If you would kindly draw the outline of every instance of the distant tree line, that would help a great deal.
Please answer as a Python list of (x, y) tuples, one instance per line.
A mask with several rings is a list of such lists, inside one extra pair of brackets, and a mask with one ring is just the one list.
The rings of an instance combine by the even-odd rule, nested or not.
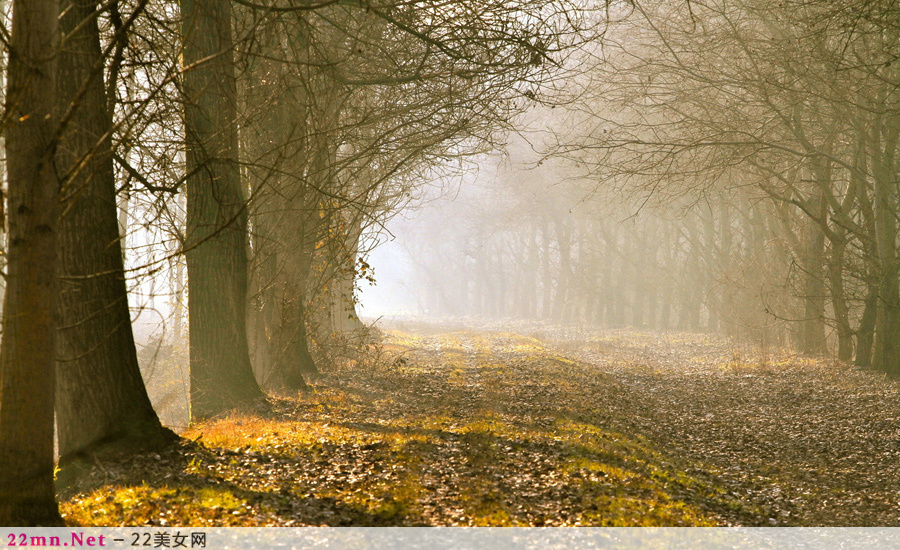
[[(616, 7), (602, 46), (586, 49), (577, 64), (589, 68), (575, 81), (566, 105), (532, 112), (527, 127), (551, 129), (553, 138), (535, 146), (544, 157), (515, 152), (486, 178), (495, 178), (485, 191), (499, 207), (489, 228), (472, 225), (450, 238), (441, 254), (445, 259), (454, 246), (463, 257), (449, 278), (429, 267), (427, 248), (414, 251), (423, 276), (445, 281), (428, 299), (431, 311), (668, 329), (717, 331), (815, 354), (833, 353), (838, 359), (900, 375), (900, 259), (897, 254), (900, 121), (900, 9), (895, 3), (870, 0), (852, 2), (743, 0), (704, 2), (641, 2)], [(531, 163), (525, 171), (502, 169), (503, 163)]]

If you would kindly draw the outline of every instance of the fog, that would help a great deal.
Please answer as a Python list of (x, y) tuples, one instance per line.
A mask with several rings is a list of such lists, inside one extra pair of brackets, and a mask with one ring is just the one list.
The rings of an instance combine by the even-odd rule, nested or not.
[(4, 309), (0, 361), (0, 525), (63, 525), (54, 484), (72, 489), (66, 522), (165, 525), (795, 525), (896, 523), (896, 487), (900, 480), (893, 413), (900, 388), (900, 16), (896, 0), (632, 0), (327, 1), (77, 2), (0, 0), (4, 154), (0, 160), (0, 267)]
[[(875, 17), (857, 34), (844, 35), (815, 23), (846, 13), (813, 10), (801, 17), (781, 18), (778, 6), (706, 6), (700, 11), (662, 4), (605, 12), (601, 36), (567, 44), (552, 71), (536, 62), (528, 64), (529, 79), (510, 72), (504, 88), (487, 76), (462, 103), (453, 103), (455, 80), (437, 79), (404, 104), (406, 88), (346, 88), (343, 103), (323, 112), (317, 105), (295, 106), (308, 115), (309, 142), (289, 140), (270, 150), (286, 130), (273, 111), (260, 119), (248, 109), (239, 135), (249, 186), (247, 329), (251, 360), (258, 379), (298, 364), (311, 374), (365, 324), (396, 317), (471, 319), (706, 333), (891, 369), (898, 329), (896, 189), (896, 94), (889, 91), (896, 39), (873, 43), (866, 37), (885, 22)], [(163, 346), (186, 362), (189, 283), (184, 253), (185, 196), (164, 198), (134, 187), (118, 197), (134, 330), (144, 357)], [(130, 161), (137, 164), (156, 154), (169, 171), (180, 172), (186, 159), (167, 141), (145, 148)], [(286, 92), (277, 86), (260, 88), (272, 97), (248, 95), (264, 112)], [(378, 54), (364, 64), (343, 67), (351, 75), (376, 73)], [(142, 129), (148, 136), (171, 135), (150, 119)], [(334, 84), (325, 73), (315, 73), (323, 91)], [(333, 40), (328, 22), (323, 22), (320, 39)], [(872, 63), (851, 63), (846, 52)], [(853, 84), (853, 98), (840, 86)]]

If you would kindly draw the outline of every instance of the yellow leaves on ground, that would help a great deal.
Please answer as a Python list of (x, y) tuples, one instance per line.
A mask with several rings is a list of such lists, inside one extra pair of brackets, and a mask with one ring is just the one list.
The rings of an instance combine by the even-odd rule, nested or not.
[[(61, 506), (68, 522), (80, 525), (625, 525), (713, 525), (721, 522), (711, 509), (721, 491), (687, 475), (682, 468), (638, 436), (625, 434), (612, 426), (605, 396), (616, 389), (592, 366), (549, 349), (533, 338), (507, 332), (417, 333), (395, 330), (387, 332), (383, 367), (337, 367), (316, 382), (315, 391), (299, 400), (274, 401), (275, 412), (268, 418), (235, 416), (193, 426), (184, 436), (195, 443), (159, 459), (140, 457), (112, 472), (98, 489), (72, 497)], [(400, 363), (391, 359), (401, 353), (409, 360)]]

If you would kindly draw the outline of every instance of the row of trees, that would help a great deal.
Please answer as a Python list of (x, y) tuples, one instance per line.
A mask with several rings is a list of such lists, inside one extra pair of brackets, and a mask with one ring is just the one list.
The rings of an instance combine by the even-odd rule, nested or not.
[[(87, 458), (113, 452), (134, 452), (167, 444), (177, 437), (161, 425), (150, 403), (138, 366), (128, 304), (125, 261), (136, 276), (170, 276), (178, 310), (187, 295), (192, 419), (207, 419), (237, 408), (259, 406), (266, 390), (296, 391), (304, 386), (303, 373), (316, 370), (307, 348), (311, 310), (333, 329), (352, 329), (358, 322), (352, 310), (354, 281), (365, 274), (366, 264), (357, 258), (362, 234), (408, 202), (421, 179), (492, 146), (499, 131), (557, 72), (563, 58), (582, 36), (577, 8), (555, 0), (465, 3), (328, 1), (275, 4), (186, 0), (179, 6), (146, 0), (127, 2), (13, 0), (8, 57), (5, 133), (7, 152), (9, 234), (3, 340), (0, 349), (0, 523), (11, 525), (59, 524), (53, 489), (54, 413), (58, 429), (60, 465), (65, 473)], [(177, 258), (186, 258), (186, 278)]]
[[(450, 239), (432, 235), (443, 243), (438, 245), (429, 240), (419, 241), (410, 250), (416, 274), (426, 290), (421, 308), (430, 313), (541, 320), (554, 322), (686, 331), (717, 331), (769, 345), (780, 345), (798, 341), (801, 324), (789, 314), (802, 306), (797, 267), (792, 258), (805, 228), (790, 226), (791, 218), (762, 201), (740, 210), (736, 195), (707, 192), (698, 199), (678, 198), (659, 205), (656, 201), (636, 200), (615, 190), (592, 191), (581, 186), (545, 185), (566, 168), (546, 165), (540, 169), (500, 171), (499, 177), (484, 187), (477, 198), (464, 191), (459, 216), (472, 221)], [(529, 190), (518, 200), (509, 200), (510, 187)], [(416, 224), (431, 225), (427, 211)], [(434, 213), (446, 218), (446, 207)]]
[(486, 314), (670, 328), (716, 330), (791, 345), (808, 354), (833, 352), (838, 358), (896, 374), (900, 368), (898, 229), (900, 115), (898, 7), (892, 2), (787, 2), (744, 0), (737, 2), (644, 2), (621, 7), (602, 44), (585, 55), (596, 64), (576, 82), (582, 93), (564, 109), (537, 111), (529, 127), (545, 126), (554, 136), (543, 148), (556, 162), (512, 154), (512, 164), (525, 158), (531, 170), (496, 172), (492, 195), (508, 198), (510, 189), (527, 187), (538, 200), (507, 204), (488, 230), (475, 229), (457, 245), (468, 258), (459, 264), (463, 280), (452, 297), (436, 297), (432, 309), (455, 312), (456, 303)]
[(602, 116), (575, 157), (584, 160), (617, 158), (617, 166), (612, 176), (636, 183), (631, 174), (667, 189), (685, 189), (711, 197), (727, 196), (737, 216), (756, 210), (772, 262), (762, 264), (786, 288), (786, 297), (774, 303), (761, 293), (761, 307), (776, 320), (788, 320), (795, 345), (806, 353), (825, 353), (828, 333), (832, 332), (837, 357), (896, 373), (900, 365), (898, 350), (897, 252), (898, 126), (900, 111), (896, 57), (900, 54), (896, 5), (884, 2), (787, 2), (750, 1), (706, 4), (683, 9), (670, 6), (642, 6), (629, 32), (641, 36), (642, 47), (610, 46), (606, 52), (614, 62), (602, 67), (620, 76), (617, 92), (607, 88), (602, 101), (622, 108), (616, 116)]

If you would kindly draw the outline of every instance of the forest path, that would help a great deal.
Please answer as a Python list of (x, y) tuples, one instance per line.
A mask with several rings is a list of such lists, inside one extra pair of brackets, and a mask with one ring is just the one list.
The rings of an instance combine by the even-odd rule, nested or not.
[(127, 463), (103, 466), (92, 473), (95, 489), (71, 496), (62, 506), (69, 522), (87, 525), (472, 525), (898, 525), (894, 506), (900, 498), (896, 406), (899, 384), (850, 367), (790, 357), (766, 356), (700, 335), (571, 330), (519, 326), (516, 332), (397, 324), (359, 358), (326, 370), (310, 395), (275, 401), (273, 414), (236, 416), (195, 426), (184, 435), (196, 442), (162, 455), (138, 457)]

